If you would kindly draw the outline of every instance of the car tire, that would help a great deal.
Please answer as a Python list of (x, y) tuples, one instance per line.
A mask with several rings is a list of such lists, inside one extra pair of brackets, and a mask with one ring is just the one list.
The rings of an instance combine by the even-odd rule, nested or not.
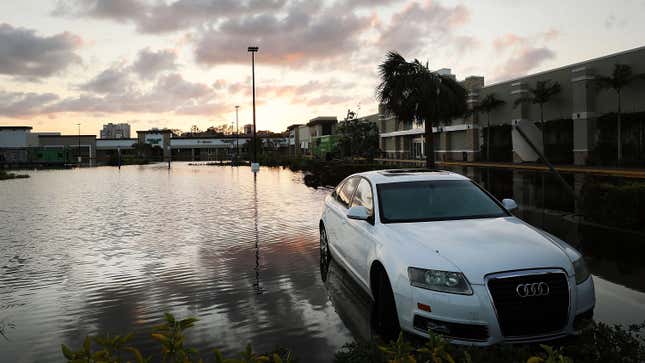
[(329, 249), (329, 242), (325, 227), (321, 222), (319, 229), (320, 229), (320, 264), (321, 276), (324, 282), (325, 281), (328, 273), (329, 265), (331, 261), (331, 253)]
[(373, 292), (374, 299), (373, 320), (372, 319), (375, 332), (387, 340), (395, 340), (398, 336), (400, 332), (400, 328), (397, 311), (392, 288), (388, 277), (384, 270), (380, 270), (376, 276), (378, 280), (374, 285), (375, 288)]

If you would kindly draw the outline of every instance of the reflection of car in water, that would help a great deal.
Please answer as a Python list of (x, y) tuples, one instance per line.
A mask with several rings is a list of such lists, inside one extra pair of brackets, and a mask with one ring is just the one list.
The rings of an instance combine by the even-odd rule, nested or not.
[(371, 341), (373, 333), (372, 322), (372, 314), (373, 303), (369, 295), (364, 292), (344, 269), (340, 268), (336, 262), (329, 260), (321, 264), (321, 274), (330, 298), (338, 315), (354, 337), (366, 341)]
[(577, 323), (592, 316), (595, 300), (593, 282), (580, 253), (561, 240), (518, 219), (509, 212), (517, 206), (510, 198), (499, 202), (469, 179), (451, 172), (419, 170), (385, 170), (356, 174), (345, 179), (326, 200), (320, 224), (321, 266), (333, 257), (374, 300), (374, 323), (376, 331), (392, 335), (400, 329), (423, 336), (430, 330), (445, 335), (453, 342), (485, 345), (501, 342), (531, 342), (552, 339), (572, 334)]

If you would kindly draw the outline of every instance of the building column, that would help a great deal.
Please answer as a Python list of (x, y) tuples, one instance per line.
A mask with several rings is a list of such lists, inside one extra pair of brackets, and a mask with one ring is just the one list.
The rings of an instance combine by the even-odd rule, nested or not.
[[(529, 114), (529, 107), (531, 106), (526, 103), (521, 103), (512, 108), (511, 115), (511, 124), (514, 128), (520, 121), (528, 120)], [(515, 101), (525, 95), (528, 91), (526, 82), (522, 81), (518, 81), (511, 84), (511, 104), (514, 104)], [(514, 149), (512, 152), (513, 159), (513, 163), (520, 163), (523, 161), (516, 152)], [(513, 132), (510, 134), (513, 135)]]
[(466, 137), (466, 147), (474, 152), (468, 152), (465, 161), (476, 161), (480, 151), (479, 138), (479, 129), (471, 126), (467, 124)]
[(195, 148), (191, 148), (191, 161), (195, 161)]
[(438, 154), (439, 158), (438, 159), (442, 161), (451, 160), (449, 153), (450, 153), (449, 137), (448, 132), (444, 131), (442, 127), (437, 127), (438, 131), (436, 140), (438, 141), (439, 145), (438, 149), (443, 151)]
[(573, 141), (574, 165), (586, 165), (589, 153), (596, 144), (596, 116), (594, 104), (595, 92), (595, 88), (592, 84), (595, 77), (592, 69), (583, 66), (572, 70), (572, 99)]
[[(479, 117), (481, 116), (474, 112), (471, 112), (463, 119), (467, 127), (466, 134), (466, 147), (473, 151), (468, 153), (467, 154), (466, 159), (462, 161), (475, 161), (479, 159), (480, 148)], [(482, 89), (484, 86), (484, 80), (483, 77), (476, 79), (477, 83), (470, 88), (467, 97), (467, 107), (470, 112), (479, 104), (481, 87)]]

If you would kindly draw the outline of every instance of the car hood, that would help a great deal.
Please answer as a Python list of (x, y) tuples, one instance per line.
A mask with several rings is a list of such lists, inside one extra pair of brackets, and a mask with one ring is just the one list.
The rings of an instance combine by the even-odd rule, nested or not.
[[(464, 273), (472, 284), (483, 284), (485, 275), (497, 272), (538, 268), (563, 268), (570, 275), (574, 274), (571, 261), (561, 247), (553, 242), (543, 233), (515, 217), (438, 221), (415, 223), (401, 223), (383, 224), (391, 236), (395, 236), (400, 243), (413, 244), (413, 248), (426, 249), (441, 256)], [(423, 255), (419, 249), (410, 253)], [(415, 266), (431, 268), (433, 266)]]

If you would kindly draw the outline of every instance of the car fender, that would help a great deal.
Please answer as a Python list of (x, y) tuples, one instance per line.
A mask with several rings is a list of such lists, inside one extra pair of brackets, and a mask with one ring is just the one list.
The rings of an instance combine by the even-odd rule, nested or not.
[(447, 259), (439, 254), (438, 251), (430, 249), (413, 240), (405, 239), (405, 237), (394, 235), (386, 226), (380, 225), (375, 236), (375, 242), (368, 256), (368, 263), (369, 269), (367, 285), (371, 288), (371, 270), (377, 261), (383, 266), (392, 286), (396, 293), (398, 291), (402, 292), (410, 290), (410, 284), (408, 274), (408, 267), (413, 267), (433, 269), (448, 271), (460, 271), (460, 269)]

